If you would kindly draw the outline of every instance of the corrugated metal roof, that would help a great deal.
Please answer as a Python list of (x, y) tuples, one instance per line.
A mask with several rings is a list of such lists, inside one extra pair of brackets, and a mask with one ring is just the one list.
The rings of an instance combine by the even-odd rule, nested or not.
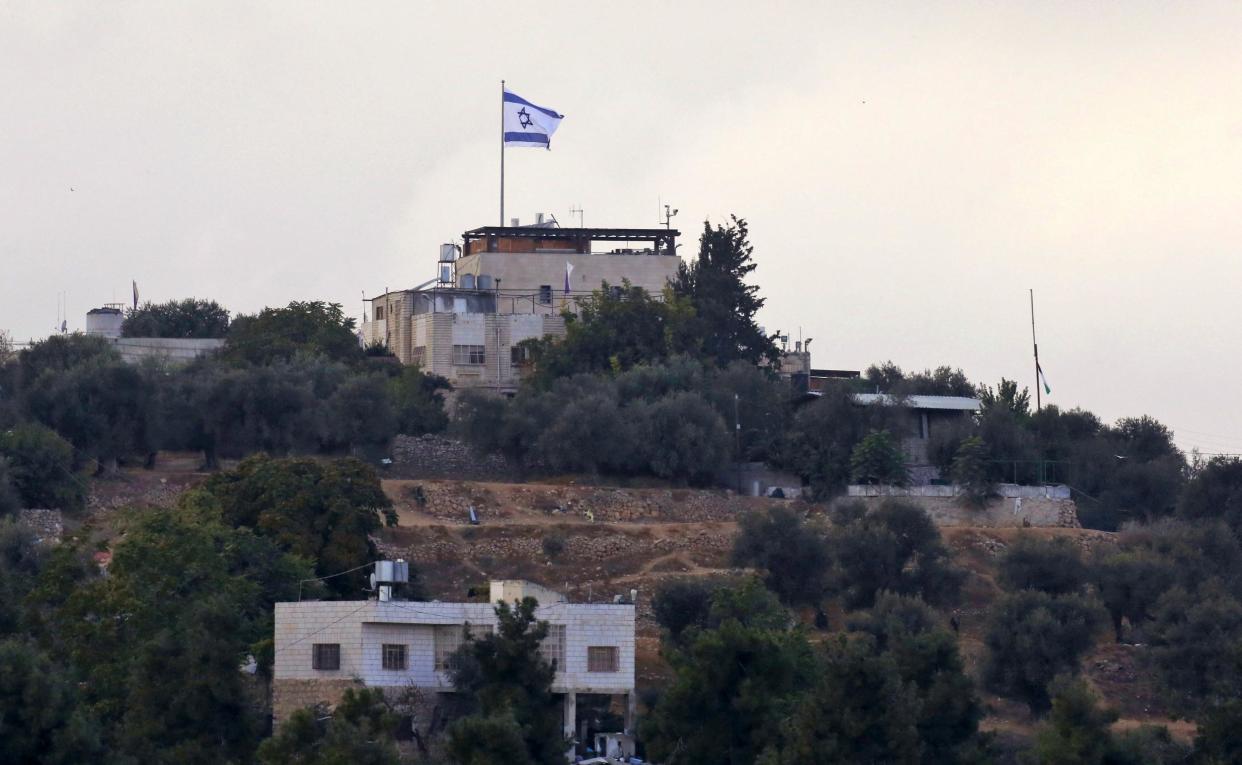
[(981, 401), (975, 398), (954, 396), (924, 395), (914, 395), (903, 397), (892, 396), (888, 394), (866, 393), (853, 394), (854, 400), (860, 404), (869, 405), (879, 403), (901, 403), (913, 409), (965, 411), (978, 411), (981, 407)]

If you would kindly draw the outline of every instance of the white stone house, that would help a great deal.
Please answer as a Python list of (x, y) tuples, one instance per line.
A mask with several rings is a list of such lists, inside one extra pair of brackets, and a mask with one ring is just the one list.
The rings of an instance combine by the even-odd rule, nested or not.
[(626, 732), (633, 733), (635, 710), (635, 607), (631, 604), (569, 603), (560, 593), (520, 580), (491, 581), (489, 603), (389, 601), (306, 601), (275, 604), (273, 712), (278, 723), (299, 707), (321, 702), (335, 704), (346, 688), (362, 685), (399, 691), (413, 686), (431, 697), (454, 692), (446, 666), (450, 655), (462, 644), (467, 623), (475, 635), (495, 630), (494, 604), (499, 601), (511, 602), (530, 595), (540, 602), (536, 616), (551, 626), (542, 652), (557, 668), (552, 691), (564, 695), (565, 735), (575, 734), (577, 694), (600, 694), (625, 697)]

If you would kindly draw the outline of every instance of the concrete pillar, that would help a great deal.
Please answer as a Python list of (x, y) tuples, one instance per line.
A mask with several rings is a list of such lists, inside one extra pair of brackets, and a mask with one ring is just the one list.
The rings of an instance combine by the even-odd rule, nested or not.
[(571, 740), (575, 737), (576, 717), (576, 692), (568, 692), (563, 695), (564, 710), (563, 727), (564, 735), (570, 739), (571, 743), (566, 754), (568, 762), (573, 763), (576, 752)]
[(626, 707), (624, 724), (625, 728), (624, 732), (629, 735), (637, 739), (637, 698), (634, 692), (626, 694)]

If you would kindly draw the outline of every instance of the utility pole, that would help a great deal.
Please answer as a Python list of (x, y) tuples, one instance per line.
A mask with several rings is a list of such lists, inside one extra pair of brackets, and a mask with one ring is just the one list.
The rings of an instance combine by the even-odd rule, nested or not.
[(743, 495), (741, 473), (741, 431), (739, 405), (740, 399), (738, 394), (734, 394), (735, 436), (735, 472), (736, 490), (739, 496)]

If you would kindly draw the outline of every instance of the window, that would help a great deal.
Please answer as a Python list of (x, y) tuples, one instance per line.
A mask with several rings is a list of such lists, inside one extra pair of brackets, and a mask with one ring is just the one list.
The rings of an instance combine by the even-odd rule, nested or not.
[(379, 321), (384, 320), (385, 316), (385, 310), (384, 306), (376, 306), (374, 309), (374, 320)]
[(331, 671), (339, 670), (340, 666), (340, 644), (313, 644), (312, 649), (312, 668), (316, 670)]
[(382, 644), (382, 668), (385, 670), (407, 670), (407, 646), (403, 644)]
[(410, 363), (421, 368), (425, 366), (426, 349), (425, 346), (417, 346), (411, 349), (411, 356)]
[(541, 285), (539, 289), (539, 303), (549, 305), (552, 303), (552, 287), (549, 285)]
[(485, 363), (485, 355), (484, 346), (478, 345), (453, 345), (453, 363), (456, 365), (481, 365)]
[(558, 672), (563, 670), (565, 663), (565, 639), (566, 629), (565, 625), (554, 625), (549, 625), (548, 634), (541, 643), (540, 648), (541, 657), (556, 668)]
[(489, 635), (493, 632), (493, 625), (468, 625), (454, 624), (452, 625), (437, 625), (433, 627), (434, 653), (434, 670), (439, 671), (447, 671), (450, 667), (450, 661), (452, 654), (456, 652), (464, 642), (465, 629), (469, 629), (471, 636), (476, 639)]
[(589, 646), (588, 650), (588, 672), (619, 672), (619, 649), (614, 646)]

